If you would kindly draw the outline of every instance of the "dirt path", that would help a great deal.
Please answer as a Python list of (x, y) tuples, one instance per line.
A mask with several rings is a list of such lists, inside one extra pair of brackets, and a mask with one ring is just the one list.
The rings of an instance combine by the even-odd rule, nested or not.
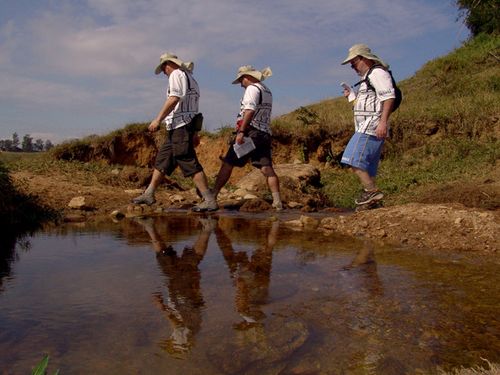
[[(456, 204), (413, 204), (394, 206), (356, 213), (332, 214), (322, 219), (319, 230), (332, 231), (347, 235), (364, 236), (386, 242), (435, 249), (471, 251), (494, 253), (499, 251), (500, 212), (469, 208)], [(12, 174), (14, 180), (24, 191), (38, 196), (43, 204), (61, 211), (67, 221), (88, 221), (106, 218), (115, 210), (126, 212), (135, 208), (128, 203), (137, 192), (132, 190), (100, 184), (95, 181), (88, 181), (88, 177), (75, 175), (71, 176), (59, 174), (55, 171), (48, 175), (38, 175), (23, 171)], [(158, 203), (153, 207), (153, 212), (160, 207), (181, 206), (187, 207), (196, 201), (197, 197), (192, 191), (174, 191), (162, 190), (157, 193)], [(77, 195), (85, 198), (86, 210), (69, 209), (68, 204)], [(307, 215), (297, 211), (295, 216)]]

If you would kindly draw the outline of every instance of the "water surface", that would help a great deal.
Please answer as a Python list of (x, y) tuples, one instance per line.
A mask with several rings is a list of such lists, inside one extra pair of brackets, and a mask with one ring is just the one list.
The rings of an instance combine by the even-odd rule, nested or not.
[(449, 370), (457, 367), (484, 364), (481, 358), (500, 363), (500, 280), (498, 262), (493, 258), (469, 254), (380, 247), (359, 239), (293, 231), (263, 217), (251, 220), (232, 215), (205, 217), (179, 214), (167, 217), (128, 220), (96, 226), (65, 226), (36, 233), (13, 245), (2, 244), (0, 267), (0, 369), (9, 374), (26, 374), (46, 353), (50, 355), (50, 373), (59, 368), (62, 374), (299, 374), (372, 374), (437, 373), (439, 368)]

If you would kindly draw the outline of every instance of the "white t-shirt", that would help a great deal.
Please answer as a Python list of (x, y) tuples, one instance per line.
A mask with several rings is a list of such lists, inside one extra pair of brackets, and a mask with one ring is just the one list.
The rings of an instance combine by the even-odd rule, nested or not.
[(179, 97), (179, 101), (173, 111), (171, 111), (164, 120), (167, 130), (172, 130), (183, 126), (190, 123), (194, 115), (198, 113), (200, 92), (198, 84), (191, 74), (180, 69), (176, 69), (168, 76), (168, 82), (167, 97), (172, 96)]
[(253, 118), (250, 125), (264, 132), (271, 134), (271, 130), (270, 126), (272, 107), (272, 93), (265, 85), (259, 82), (248, 86), (245, 90), (241, 103), (239, 116), (237, 120), (243, 119), (243, 114), (245, 110), (251, 110), (255, 111)]
[[(381, 68), (374, 68), (370, 74), (369, 78), (371, 85), (375, 91), (369, 90), (366, 82), (362, 82), (359, 88), (354, 107), (354, 115), (355, 131), (376, 136), (376, 129), (379, 123), (382, 110), (382, 102), (388, 99), (396, 97), (390, 73)], [(366, 74), (363, 78), (366, 79)]]

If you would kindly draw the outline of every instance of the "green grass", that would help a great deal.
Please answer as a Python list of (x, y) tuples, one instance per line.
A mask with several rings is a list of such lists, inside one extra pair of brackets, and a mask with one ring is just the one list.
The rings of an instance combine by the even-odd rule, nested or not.
[[(470, 141), (463, 139), (450, 139), (438, 144), (429, 144), (402, 155), (395, 155), (387, 157), (381, 162), (377, 181), (380, 189), (387, 195), (386, 202), (390, 204), (399, 204), (419, 200), (419, 187), (432, 185), (465, 181), (488, 176), (488, 171), (495, 167), (500, 157), (500, 141), (498, 140), (488, 142)], [(361, 188), (357, 177), (347, 169), (335, 168), (322, 172), (323, 191), (332, 205), (343, 207), (354, 207), (353, 199), (359, 194)]]
[[(33, 370), (32, 373), (32, 375), (47, 375), (47, 369), (49, 361), (49, 355), (45, 355), (44, 357), (37, 365)], [(58, 369), (55, 373), (54, 371), (54, 375), (58, 375), (59, 374), (59, 370)]]

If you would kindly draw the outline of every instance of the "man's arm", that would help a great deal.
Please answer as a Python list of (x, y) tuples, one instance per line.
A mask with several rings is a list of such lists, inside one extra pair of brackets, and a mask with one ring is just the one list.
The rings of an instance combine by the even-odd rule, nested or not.
[(382, 111), (379, 123), (376, 129), (376, 134), (379, 139), (385, 139), (387, 136), (388, 123), (389, 117), (392, 112), (392, 108), (395, 100), (394, 98), (389, 98), (391, 99), (384, 100), (382, 103)]
[(169, 96), (165, 101), (161, 109), (156, 118), (152, 121), (148, 127), (149, 131), (152, 132), (157, 131), (161, 123), (175, 107), (179, 101), (180, 99), (179, 97), (175, 96)]
[(246, 109), (244, 112), (243, 118), (236, 137), (236, 143), (240, 144), (244, 143), (243, 139), (244, 135), (244, 131), (249, 127), (255, 113), (255, 111), (254, 110)]

